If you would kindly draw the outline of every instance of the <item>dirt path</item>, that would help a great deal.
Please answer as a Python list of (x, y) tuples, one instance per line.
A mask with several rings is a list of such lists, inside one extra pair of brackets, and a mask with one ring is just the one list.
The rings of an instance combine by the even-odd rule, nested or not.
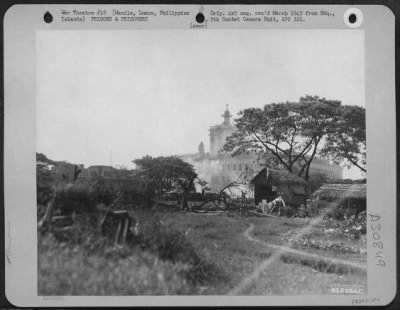
[(250, 241), (255, 242), (276, 250), (281, 254), (286, 253), (290, 253), (303, 256), (304, 257), (311, 258), (324, 261), (324, 262), (332, 264), (341, 264), (356, 269), (358, 269), (365, 272), (367, 270), (367, 266), (365, 264), (361, 264), (353, 262), (346, 260), (328, 257), (310, 253), (305, 251), (294, 249), (287, 246), (272, 244), (258, 239), (252, 236), (251, 234), (255, 227), (251, 222), (250, 225), (244, 232), (244, 237)]

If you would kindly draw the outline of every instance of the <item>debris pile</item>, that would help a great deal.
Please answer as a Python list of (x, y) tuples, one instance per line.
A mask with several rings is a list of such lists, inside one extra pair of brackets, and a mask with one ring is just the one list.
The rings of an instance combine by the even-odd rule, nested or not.
[(350, 239), (360, 239), (361, 235), (366, 235), (366, 221), (367, 223), (366, 211), (361, 211), (358, 215), (354, 215), (348, 216), (344, 213), (344, 219), (341, 221), (336, 220), (328, 216), (324, 217), (324, 223), (327, 228), (335, 229)]
[(358, 254), (365, 255), (366, 251), (364, 247), (357, 246), (353, 246), (343, 243), (345, 242), (336, 241), (315, 239), (310, 236), (304, 236), (298, 237), (295, 232), (290, 235), (283, 238), (288, 242), (295, 248), (309, 248), (321, 250), (335, 251), (336, 253), (349, 254)]
[(266, 215), (283, 216), (289, 217), (293, 215), (294, 215), (295, 211), (293, 207), (287, 205), (281, 196), (278, 196), (277, 198), (269, 202), (268, 203), (263, 201), (259, 203), (256, 208), (256, 212), (261, 213)]

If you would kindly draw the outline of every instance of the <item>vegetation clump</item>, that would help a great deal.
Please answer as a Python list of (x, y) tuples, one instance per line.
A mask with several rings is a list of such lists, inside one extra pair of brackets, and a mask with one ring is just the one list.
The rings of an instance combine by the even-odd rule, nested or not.
[(94, 295), (98, 294), (109, 295), (167, 294), (198, 294), (201, 286), (225, 276), (216, 266), (203, 258), (186, 238), (185, 234), (176, 230), (171, 226), (163, 222), (159, 214), (152, 212), (140, 215), (142, 224), (138, 235), (131, 235), (126, 244), (122, 245), (115, 244), (113, 240), (102, 235), (88, 215), (82, 215), (76, 219), (70, 230), (55, 230), (51, 232), (45, 231), (39, 234), (38, 246), (39, 260), (39, 293), (49, 295), (59, 294)]

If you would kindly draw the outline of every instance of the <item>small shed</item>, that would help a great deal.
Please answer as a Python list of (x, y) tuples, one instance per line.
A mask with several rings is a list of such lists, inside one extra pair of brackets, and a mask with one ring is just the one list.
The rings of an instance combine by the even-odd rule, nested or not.
[(367, 184), (364, 183), (360, 184), (322, 184), (322, 186), (312, 194), (312, 198), (316, 198), (331, 201), (339, 201), (339, 204), (345, 207), (350, 208), (355, 208), (357, 213), (366, 210)]
[(308, 183), (303, 179), (288, 171), (269, 168), (265, 168), (255, 175), (251, 181), (251, 183), (254, 187), (254, 197), (256, 205), (263, 200), (271, 201), (281, 195), (284, 201), (289, 205), (297, 207), (306, 203), (306, 201), (308, 190)]

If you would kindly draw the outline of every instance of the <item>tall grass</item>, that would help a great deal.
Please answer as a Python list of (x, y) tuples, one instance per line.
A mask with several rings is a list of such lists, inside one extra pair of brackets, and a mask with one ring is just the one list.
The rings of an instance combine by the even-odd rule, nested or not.
[(170, 261), (174, 263), (184, 263), (190, 266), (186, 277), (192, 284), (209, 284), (216, 281), (220, 281), (228, 277), (218, 267), (207, 259), (196, 249), (194, 245), (186, 236), (189, 230), (181, 231), (174, 227), (174, 223), (161, 218), (160, 214), (152, 212), (146, 212), (142, 217), (143, 224), (141, 226), (141, 231), (139, 243), (142, 249), (151, 251), (153, 253), (157, 254), (160, 259)]
[[(191, 213), (173, 212), (165, 217), (157, 212), (148, 211), (131, 215), (140, 218), (139, 235), (131, 235), (126, 246), (115, 246), (112, 240), (102, 236), (99, 230), (91, 219), (83, 216), (77, 217), (73, 229), (67, 233), (39, 233), (39, 295), (164, 295), (227, 294), (274, 253), (274, 249), (248, 240), (243, 233), (251, 223), (255, 225), (254, 237), (267, 243), (280, 244), (296, 230), (307, 224), (294, 221), (271, 218), (254, 218), (232, 217), (224, 215), (209, 216)], [(332, 265), (311, 257), (286, 253), (259, 274), (257, 280), (241, 293), (259, 295), (328, 294), (332, 285), (353, 284), (366, 286), (366, 273), (352, 270), (341, 264)], [(323, 227), (310, 232), (316, 240), (324, 240)], [(322, 254), (335, 258), (338, 252), (328, 248)], [(363, 256), (354, 253), (354, 261), (362, 261)], [(320, 249), (310, 249), (311, 253), (320, 253)]]
[(129, 238), (125, 246), (117, 246), (109, 239), (103, 236), (88, 216), (79, 216), (70, 232), (48, 232), (39, 234), (38, 247), (38, 295), (135, 295), (200, 294), (203, 286), (223, 278), (224, 274), (214, 265), (201, 256), (187, 239), (184, 233), (176, 230), (170, 225), (164, 224), (159, 215), (155, 213), (149, 213), (143, 216), (140, 235)]

